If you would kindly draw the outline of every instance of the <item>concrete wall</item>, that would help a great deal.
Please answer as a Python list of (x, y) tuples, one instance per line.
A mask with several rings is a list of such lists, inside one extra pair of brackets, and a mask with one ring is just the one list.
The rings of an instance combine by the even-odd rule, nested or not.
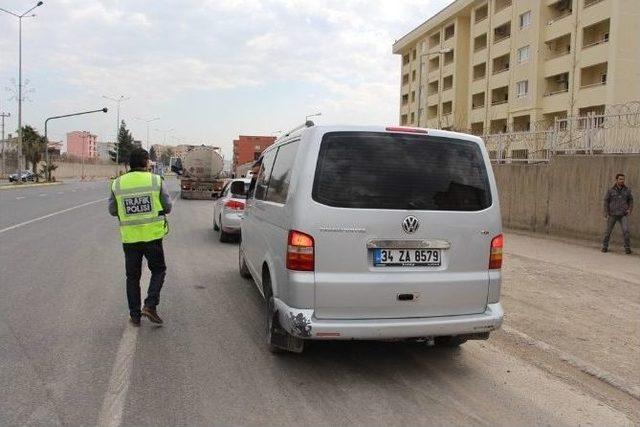
[[(627, 178), (627, 184), (633, 191), (637, 208), (640, 203), (640, 155), (605, 155), (600, 156), (557, 156), (548, 164), (529, 165), (525, 164), (494, 165), (494, 171), (499, 188), (503, 221), (505, 227), (549, 234), (567, 236), (599, 241), (604, 230), (603, 207), (603, 198), (605, 191), (613, 185), (616, 173), (624, 173)], [(633, 241), (640, 239), (640, 208), (636, 209), (631, 217), (631, 232)], [(616, 228), (612, 245), (621, 242), (621, 231)]]
[[(120, 165), (118, 170), (115, 165), (110, 165), (88, 164), (84, 163), (84, 176), (86, 179), (101, 178), (106, 178), (117, 175), (117, 170), (123, 171), (124, 171), (124, 166)], [(59, 162), (54, 163), (59, 167), (52, 173), (56, 180), (63, 180), (66, 178), (81, 178), (83, 175), (83, 166), (81, 163)]]

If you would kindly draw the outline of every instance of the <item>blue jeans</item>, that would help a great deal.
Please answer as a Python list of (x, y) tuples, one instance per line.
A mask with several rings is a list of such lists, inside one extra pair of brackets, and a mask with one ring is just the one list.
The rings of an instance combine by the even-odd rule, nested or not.
[(603, 248), (608, 248), (609, 244), (610, 236), (617, 222), (621, 222), (620, 223), (623, 233), (624, 241), (624, 245), (625, 249), (631, 249), (629, 226), (628, 216), (614, 216), (612, 215), (607, 218), (607, 227), (604, 235), (603, 242)]

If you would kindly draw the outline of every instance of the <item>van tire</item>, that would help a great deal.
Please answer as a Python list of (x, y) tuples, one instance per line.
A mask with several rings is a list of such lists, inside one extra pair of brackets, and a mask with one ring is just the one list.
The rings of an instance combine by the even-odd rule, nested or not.
[(297, 353), (301, 353), (304, 349), (304, 340), (291, 335), (280, 325), (278, 313), (275, 309), (275, 303), (271, 288), (271, 282), (268, 271), (266, 271), (263, 278), (263, 287), (265, 294), (265, 319), (266, 339), (268, 350), (272, 353), (276, 354), (286, 351)]
[(447, 348), (457, 347), (465, 343), (467, 339), (460, 336), (454, 336), (440, 336), (434, 338), (434, 342), (435, 346), (440, 347), (449, 347)]
[(240, 276), (246, 279), (251, 279), (252, 277), (250, 271), (247, 266), (246, 263), (241, 247), (239, 247), (239, 270)]

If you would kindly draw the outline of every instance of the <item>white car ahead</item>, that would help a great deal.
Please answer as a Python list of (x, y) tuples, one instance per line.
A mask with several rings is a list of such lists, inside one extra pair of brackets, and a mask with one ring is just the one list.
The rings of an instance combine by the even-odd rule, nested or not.
[[(221, 196), (214, 201), (213, 218), (213, 229), (219, 233), (219, 241), (224, 242), (231, 241), (233, 236), (240, 233), (240, 222), (244, 211), (246, 199), (244, 195), (248, 190), (251, 180), (246, 178), (242, 179), (235, 179), (226, 183), (221, 192)], [(241, 183), (242, 194), (234, 194), (231, 190), (231, 186), (235, 182)]]

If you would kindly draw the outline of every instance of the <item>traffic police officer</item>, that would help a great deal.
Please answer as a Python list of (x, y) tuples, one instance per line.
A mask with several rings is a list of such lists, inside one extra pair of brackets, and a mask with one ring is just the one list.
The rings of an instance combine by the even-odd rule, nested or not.
[[(125, 256), (126, 281), (127, 295), (131, 323), (136, 326), (140, 325), (141, 316), (145, 316), (152, 322), (158, 324), (163, 323), (156, 310), (166, 271), (162, 241), (163, 237), (168, 233), (168, 226), (165, 215), (171, 212), (172, 206), (169, 194), (164, 187), (162, 177), (148, 172), (149, 154), (145, 149), (137, 148), (131, 152), (129, 160), (131, 171), (121, 176), (113, 181), (109, 200), (109, 214), (119, 217), (120, 233)], [(140, 282), (143, 256), (146, 260), (151, 273), (147, 297), (141, 310)]]

